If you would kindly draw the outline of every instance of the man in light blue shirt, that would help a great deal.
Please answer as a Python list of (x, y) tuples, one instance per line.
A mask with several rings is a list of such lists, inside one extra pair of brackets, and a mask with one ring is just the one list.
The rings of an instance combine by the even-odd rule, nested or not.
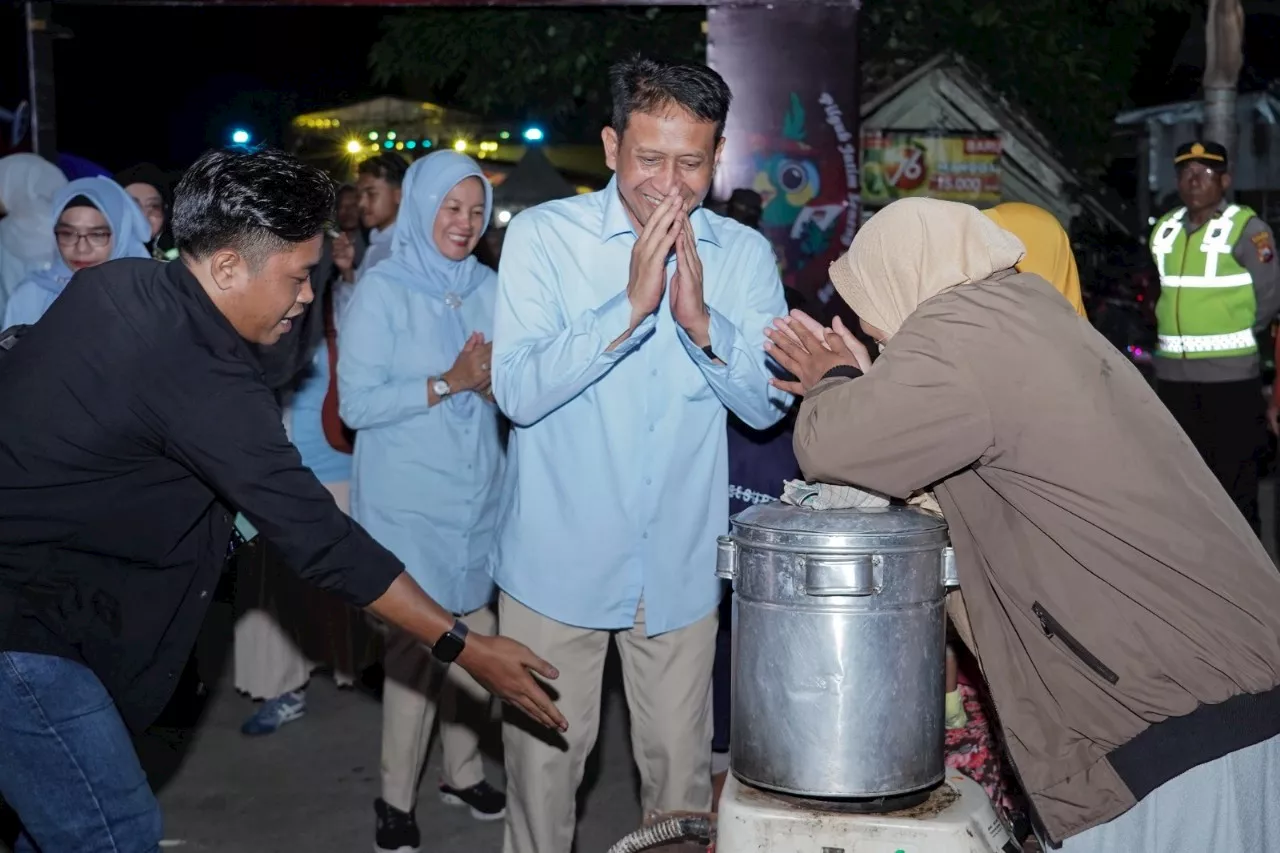
[(616, 65), (612, 74), (614, 117), (603, 135), (607, 163), (617, 174), (604, 191), (536, 206), (511, 220), (504, 246), (495, 319), (493, 381), (497, 401), (515, 425), (510, 450), (515, 482), (511, 510), (500, 534), (496, 566), (502, 633), (522, 640), (559, 667), (559, 706), (571, 723), (563, 741), (554, 744), (509, 724), (503, 729), (509, 792), (505, 853), (568, 853), (573, 841), (576, 791), (598, 727), (602, 673), (610, 635), (619, 642), (645, 809), (706, 811), (710, 806), (711, 674), (720, 587), (714, 575), (715, 538), (728, 527), (726, 408), (754, 429), (779, 421), (791, 398), (770, 386), (762, 329), (787, 310), (772, 249), (762, 234), (702, 209), (719, 156), (730, 93), (720, 76), (705, 66), (670, 66), (636, 58)]

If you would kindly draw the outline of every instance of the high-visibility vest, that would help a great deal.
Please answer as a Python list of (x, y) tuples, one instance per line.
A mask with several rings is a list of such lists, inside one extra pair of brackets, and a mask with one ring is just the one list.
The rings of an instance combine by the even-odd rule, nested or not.
[(1246, 225), (1256, 214), (1247, 206), (1231, 205), (1189, 237), (1185, 225), (1186, 208), (1179, 208), (1166, 215), (1155, 225), (1150, 242), (1151, 251), (1159, 271), (1161, 290), (1156, 309), (1158, 337), (1157, 356), (1194, 359), (1227, 357), (1254, 354), (1258, 349), (1253, 329), (1257, 319), (1256, 298), (1251, 275), (1234, 257), (1233, 250)]

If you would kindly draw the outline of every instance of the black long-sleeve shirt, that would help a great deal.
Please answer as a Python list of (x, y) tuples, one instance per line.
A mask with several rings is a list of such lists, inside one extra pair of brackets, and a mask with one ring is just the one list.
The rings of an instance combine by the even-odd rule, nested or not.
[(235, 509), (242, 512), (303, 577), (361, 607), (381, 596), (404, 567), (340, 510), (285, 437), (280, 410), (253, 353), (182, 264), (121, 259), (77, 274), (45, 315), (0, 362), (0, 649), (46, 653), (80, 660), (97, 673), (133, 730), (147, 726), (164, 706), (200, 629), (227, 552)]

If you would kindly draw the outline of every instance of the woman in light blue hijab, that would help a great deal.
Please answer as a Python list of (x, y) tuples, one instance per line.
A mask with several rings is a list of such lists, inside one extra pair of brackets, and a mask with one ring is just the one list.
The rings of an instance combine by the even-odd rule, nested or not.
[[(504, 462), (496, 408), (489, 389), (492, 328), (497, 275), (471, 255), (491, 219), (492, 189), (475, 162), (461, 154), (443, 150), (416, 161), (406, 174), (391, 255), (360, 278), (341, 326), (338, 368), (340, 411), (343, 421), (356, 432), (351, 515), (403, 561), (410, 576), (475, 632), (492, 633), (495, 628), (489, 560), (503, 505)], [(447, 710), (458, 687), (486, 708), (487, 696), (459, 667), (452, 667), (438, 698), (432, 677), (439, 674), (426, 648), (404, 634), (387, 637), (383, 707), (382, 797), (377, 803), (380, 849), (417, 848), (419, 836), (412, 810), (438, 700)], [(442, 722), (444, 777), (441, 792), (447, 802), (469, 805), (476, 817), (492, 819), (502, 815), (506, 797), (485, 782), (475, 729), (445, 718)]]
[(52, 210), (55, 223), (52, 238), (55, 250), (54, 259), (49, 266), (29, 273), (14, 291), (5, 307), (3, 327), (35, 323), (53, 303), (76, 271), (121, 258), (150, 258), (144, 242), (150, 237), (150, 227), (137, 204), (116, 182), (106, 177), (96, 176), (74, 180), (61, 187), (54, 196)]

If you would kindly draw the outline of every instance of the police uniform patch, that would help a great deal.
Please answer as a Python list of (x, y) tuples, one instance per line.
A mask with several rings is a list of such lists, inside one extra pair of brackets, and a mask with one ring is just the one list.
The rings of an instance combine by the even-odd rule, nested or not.
[(1259, 262), (1264, 263), (1269, 263), (1275, 256), (1275, 252), (1272, 240), (1270, 234), (1264, 231), (1255, 235), (1251, 238), (1256, 250)]

